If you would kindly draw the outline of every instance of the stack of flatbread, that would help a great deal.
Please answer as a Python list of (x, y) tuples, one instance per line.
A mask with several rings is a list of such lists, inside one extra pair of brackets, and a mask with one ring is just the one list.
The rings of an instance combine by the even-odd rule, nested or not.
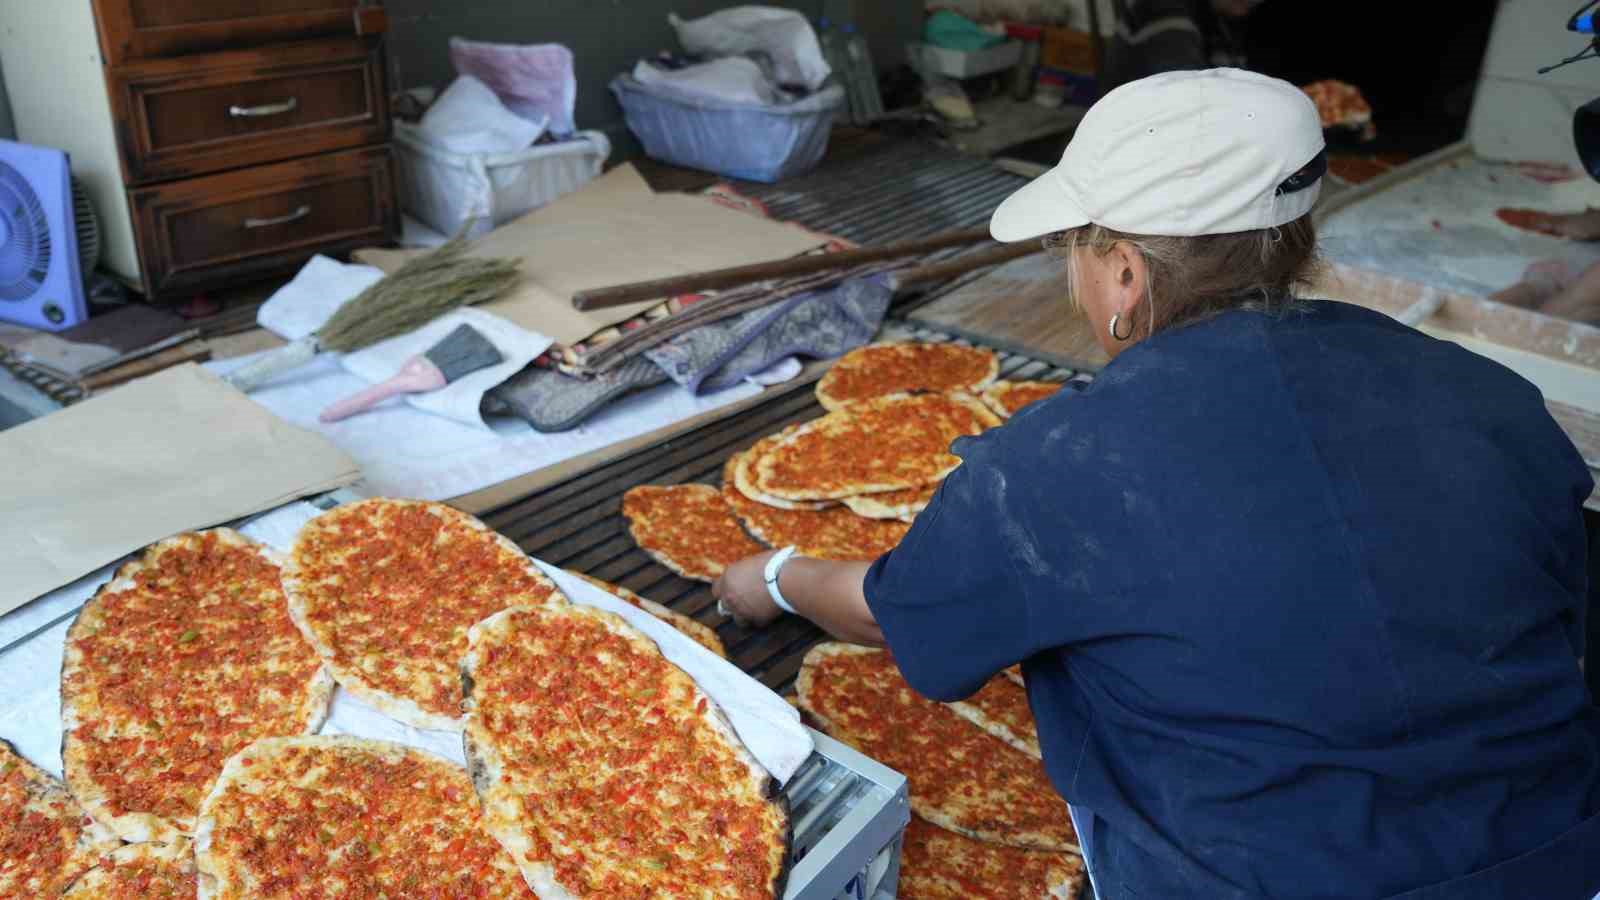
[(768, 547), (795, 546), (801, 555), (828, 560), (872, 560), (899, 544), (917, 515), (930, 503), (944, 477), (960, 463), (949, 451), (952, 441), (996, 426), (1024, 406), (1057, 392), (1060, 383), (995, 381), (1000, 362), (990, 351), (951, 344), (881, 343), (860, 348), (842, 357), (818, 383), (815, 396), (827, 413), (820, 418), (789, 427), (732, 456), (725, 465), (720, 492), (705, 485), (642, 486), (627, 492), (622, 509), (636, 543), (660, 563), (683, 577), (713, 582), (729, 564)]
[(1083, 890), (1084, 868), (1067, 809), (1045, 775), (1025, 691), (1012, 671), (997, 677), (967, 702), (945, 705), (922, 698), (905, 683), (888, 651), (828, 642), (812, 649), (805, 658), (798, 680), (798, 704), (819, 729), (907, 776), (914, 820), (906, 833), (899, 896), (911, 900), (956, 900), (960, 898), (1077, 898)]
[[(67, 631), (62, 680), (63, 782), (38, 769), (0, 740), (0, 897), (125, 897), (280, 898), (318, 896), (509, 898), (689, 896), (734, 900), (775, 900), (782, 892), (790, 851), (788, 814), (772, 779), (740, 740), (713, 699), (624, 618), (570, 602), (520, 549), (476, 519), (439, 504), (377, 499), (335, 508), (304, 525), (287, 557), (227, 529), (182, 534), (149, 547), (96, 593)], [(401, 744), (319, 733), (336, 686), (408, 726), (461, 732), (471, 769)], [(723, 647), (711, 629), (620, 587), (587, 579), (722, 655)]]

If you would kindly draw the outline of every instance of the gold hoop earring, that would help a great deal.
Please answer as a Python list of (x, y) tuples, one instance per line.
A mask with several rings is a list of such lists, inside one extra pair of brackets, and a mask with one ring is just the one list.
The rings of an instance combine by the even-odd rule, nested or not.
[(1130, 320), (1127, 334), (1118, 333), (1118, 325), (1121, 320), (1121, 313), (1115, 313), (1108, 324), (1108, 330), (1113, 339), (1120, 342), (1128, 340), (1132, 336), (1133, 330), (1133, 326)]

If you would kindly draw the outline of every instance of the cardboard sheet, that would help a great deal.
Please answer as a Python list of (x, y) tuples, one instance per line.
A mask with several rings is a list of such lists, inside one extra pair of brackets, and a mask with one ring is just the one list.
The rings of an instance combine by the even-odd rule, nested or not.
[(360, 474), (355, 462), (327, 440), (282, 421), (214, 375), (194, 365), (175, 367), (0, 434), (0, 547), (0, 613), (7, 612), (154, 541), (183, 530), (205, 527), (279, 506), (288, 501), (353, 483)]
[[(704, 197), (670, 193), (655, 194), (631, 165), (623, 165), (586, 186), (477, 239), (469, 253), (474, 256), (523, 258), (522, 279), (509, 295), (484, 307), (523, 327), (547, 335), (559, 343), (572, 344), (658, 305), (654, 300), (589, 312), (572, 309), (571, 294), (580, 290), (794, 257), (823, 244), (824, 239), (802, 228), (730, 209)], [(359, 260), (391, 272), (409, 256), (404, 252), (362, 251)]]

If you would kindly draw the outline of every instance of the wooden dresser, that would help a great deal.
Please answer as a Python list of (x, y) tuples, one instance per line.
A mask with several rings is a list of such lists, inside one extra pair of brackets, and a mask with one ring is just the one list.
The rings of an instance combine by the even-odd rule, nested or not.
[(102, 222), (102, 265), (155, 300), (178, 300), (209, 289), (293, 272), (315, 253), (336, 254), (389, 241), (400, 233), (383, 46), (387, 19), (379, 0), (0, 0), (0, 55), (21, 141), (65, 149)]

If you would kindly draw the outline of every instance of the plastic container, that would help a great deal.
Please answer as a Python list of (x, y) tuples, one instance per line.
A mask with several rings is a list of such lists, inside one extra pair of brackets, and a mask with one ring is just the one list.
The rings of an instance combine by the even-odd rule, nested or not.
[(974, 51), (958, 51), (927, 44), (914, 43), (908, 46), (908, 53), (919, 71), (959, 79), (972, 78), (1004, 70), (1014, 66), (1021, 60), (1023, 53), (1023, 42), (1012, 40), (986, 49)]
[(610, 86), (624, 111), (626, 123), (651, 158), (677, 166), (704, 170), (736, 179), (772, 183), (813, 169), (825, 154), (834, 116), (846, 104), (845, 89), (834, 84), (796, 103), (774, 106), (725, 103), (680, 93), (661, 85), (643, 85), (627, 74), (613, 79)]
[(611, 151), (610, 141), (600, 132), (580, 131), (571, 140), (534, 146), (521, 152), (502, 154), (460, 154), (427, 142), (413, 124), (397, 121), (394, 128), (401, 205), (408, 214), (438, 231), (451, 236), (471, 221), (470, 235), (479, 235), (579, 188), (600, 174)]

